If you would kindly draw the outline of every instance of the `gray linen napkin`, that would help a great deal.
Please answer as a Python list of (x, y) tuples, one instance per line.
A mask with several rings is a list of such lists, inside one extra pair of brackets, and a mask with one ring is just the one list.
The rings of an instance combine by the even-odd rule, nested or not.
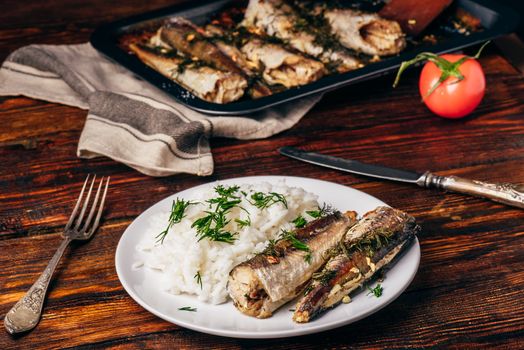
[(287, 129), (295, 125), (322, 96), (317, 95), (247, 116), (235, 117), (223, 117), (209, 116), (192, 110), (177, 102), (162, 91), (120, 66), (105, 58), (88, 44), (74, 45), (30, 45), (17, 50), (8, 57), (0, 69), (0, 96), (13, 95), (22, 95), (38, 99), (74, 106), (88, 110), (87, 118), (78, 144), (77, 155), (84, 158), (106, 156), (123, 163), (145, 174), (153, 176), (165, 176), (183, 172), (205, 176), (213, 173), (213, 160), (209, 145), (209, 137), (227, 137), (241, 139), (265, 138)]

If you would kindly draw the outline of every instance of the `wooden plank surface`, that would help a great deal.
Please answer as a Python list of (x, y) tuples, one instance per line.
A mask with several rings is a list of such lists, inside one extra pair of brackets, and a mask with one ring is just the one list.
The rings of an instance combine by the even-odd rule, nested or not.
[[(453, 348), (524, 348), (524, 211), (471, 197), (414, 188), (410, 185), (378, 181), (305, 164), (278, 155), (277, 148), (286, 145), (299, 145), (314, 151), (421, 171), (430, 169), (443, 175), (453, 174), (482, 180), (524, 183), (524, 78), (493, 48), (489, 48), (480, 61), (485, 69), (488, 89), (484, 101), (473, 115), (465, 119), (453, 121), (436, 118), (419, 102), (416, 88), (417, 70), (409, 72), (398, 89), (391, 89), (391, 77), (385, 77), (327, 94), (319, 104), (292, 129), (267, 139), (252, 141), (215, 139), (211, 142), (215, 163), (214, 175), (203, 178), (187, 175), (158, 178), (147, 177), (125, 166), (104, 158), (85, 160), (76, 158), (76, 146), (87, 112), (78, 109), (21, 97), (0, 97), (0, 267), (0, 318), (29, 287), (44, 267), (60, 240), (59, 233), (65, 222), (86, 174), (112, 175), (112, 183), (103, 224), (93, 240), (86, 244), (76, 244), (67, 252), (51, 285), (42, 321), (32, 333), (14, 337), (0, 330), (0, 349), (97, 348), (275, 349), (448, 347)], [(191, 331), (163, 321), (138, 306), (124, 291), (117, 278), (114, 265), (114, 252), (120, 235), (136, 216), (155, 202), (177, 191), (214, 180), (242, 176), (268, 174), (307, 176), (352, 186), (416, 216), (423, 228), (420, 238), (422, 253), (420, 269), (408, 290), (383, 310), (354, 324), (317, 335), (275, 340), (242, 340), (212, 336)], [(30, 43), (78, 43), (86, 41), (94, 28), (101, 23), (172, 4), (173, 1), (129, 1), (118, 5), (100, 0), (36, 2), (22, 6), (18, 2), (7, 0), (8, 11), (0, 12), (0, 59), (4, 58), (15, 49)]]

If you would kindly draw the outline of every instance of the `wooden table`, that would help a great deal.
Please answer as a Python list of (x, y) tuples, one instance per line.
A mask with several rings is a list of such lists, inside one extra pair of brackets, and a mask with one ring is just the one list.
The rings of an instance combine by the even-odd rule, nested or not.
[[(153, 179), (106, 158), (88, 160), (76, 158), (76, 146), (87, 112), (78, 109), (21, 97), (0, 97), (0, 312), (1, 318), (29, 287), (42, 270), (60, 241), (60, 234), (86, 174), (112, 175), (112, 183), (103, 224), (93, 240), (86, 244), (74, 245), (65, 256), (51, 285), (42, 320), (35, 330), (23, 336), (13, 337), (0, 330), (0, 349), (22, 348), (43, 349), (60, 347), (210, 349), (270, 348), (274, 349), (447, 347), (458, 348), (524, 348), (524, 211), (476, 198), (415, 188), (409, 185), (359, 177), (306, 164), (278, 155), (277, 148), (286, 145), (299, 145), (328, 154), (422, 171), (430, 169), (444, 175), (452, 174), (484, 180), (524, 183), (524, 78), (491, 46), (480, 59), (487, 76), (487, 95), (472, 117), (453, 121), (435, 117), (420, 103), (416, 87), (417, 71), (408, 72), (399, 88), (391, 89), (391, 76), (331, 92), (293, 129), (267, 139), (252, 141), (217, 139), (211, 141), (215, 162), (215, 174), (204, 178), (187, 175)], [(366, 192), (416, 216), (423, 228), (420, 238), (422, 253), (420, 269), (408, 290), (383, 310), (354, 324), (320, 334), (279, 340), (240, 340), (201, 334), (166, 322), (145, 311), (128, 296), (118, 281), (114, 264), (115, 248), (122, 233), (135, 217), (155, 202), (175, 192), (210, 181), (240, 176), (268, 174), (307, 176), (347, 185)], [(64, 44), (85, 42), (94, 28), (104, 22), (168, 5), (175, 1), (127, 1), (117, 5), (99, 0), (20, 3), (8, 0), (0, 14), (0, 59), (4, 58), (17, 47), (32, 43)]]

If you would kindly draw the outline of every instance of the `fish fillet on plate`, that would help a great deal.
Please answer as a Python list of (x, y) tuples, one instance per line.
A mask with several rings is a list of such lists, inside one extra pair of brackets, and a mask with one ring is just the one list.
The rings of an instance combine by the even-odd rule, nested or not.
[(268, 318), (278, 308), (298, 295), (314, 272), (320, 268), (326, 261), (326, 252), (336, 247), (349, 228), (356, 222), (356, 212), (348, 212), (344, 214), (335, 213), (308, 223), (305, 227), (295, 231), (295, 238), (309, 247), (309, 252), (297, 249), (289, 240), (283, 239), (274, 244), (267, 247), (265, 251), (238, 265), (231, 271), (227, 287), (229, 294), (238, 310), (248, 315), (260, 318)]
[(315, 274), (309, 286), (305, 290), (304, 294), (297, 303), (293, 317), (294, 321), (301, 323), (308, 322), (322, 312), (340, 303), (344, 297), (364, 284), (378, 271), (389, 264), (405, 249), (410, 245), (419, 229), (413, 217), (399, 210), (388, 207), (380, 207), (365, 214), (358, 223), (351, 227), (343, 239), (338, 252), (333, 254), (321, 271)]

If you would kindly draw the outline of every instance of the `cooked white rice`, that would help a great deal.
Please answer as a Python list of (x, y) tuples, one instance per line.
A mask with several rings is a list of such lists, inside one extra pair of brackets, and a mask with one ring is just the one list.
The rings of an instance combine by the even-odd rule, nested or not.
[[(156, 241), (156, 236), (166, 228), (170, 212), (159, 213), (152, 217), (145, 240), (136, 248), (145, 253), (145, 261), (138, 262), (133, 266), (156, 269), (162, 272), (162, 288), (172, 294), (188, 293), (198, 296), (199, 300), (215, 304), (222, 303), (228, 299), (226, 288), (229, 273), (234, 266), (248, 259), (265, 248), (269, 239), (275, 239), (279, 234), (281, 229), (289, 229), (294, 226), (289, 222), (301, 215), (307, 219), (312, 219), (304, 212), (318, 208), (317, 196), (300, 188), (288, 186), (283, 182), (275, 185), (264, 183), (252, 185), (241, 185), (239, 191), (244, 191), (250, 197), (251, 193), (260, 192), (266, 193), (274, 192), (284, 195), (287, 202), (287, 208), (281, 203), (277, 203), (265, 209), (259, 209), (253, 205), (242, 195), (241, 205), (248, 213), (237, 207), (232, 209), (228, 217), (232, 221), (225, 227), (231, 232), (239, 232), (233, 244), (211, 241), (205, 238), (198, 242), (196, 229), (190, 227), (195, 220), (205, 215), (204, 210), (210, 210), (206, 200), (217, 197), (213, 187), (196, 197), (183, 199), (201, 202), (190, 206), (186, 209), (186, 215), (180, 223), (174, 225), (169, 231), (162, 244)], [(242, 229), (234, 222), (234, 218), (247, 219), (249, 213), (251, 225)], [(202, 288), (195, 277), (198, 271), (201, 276)]]

